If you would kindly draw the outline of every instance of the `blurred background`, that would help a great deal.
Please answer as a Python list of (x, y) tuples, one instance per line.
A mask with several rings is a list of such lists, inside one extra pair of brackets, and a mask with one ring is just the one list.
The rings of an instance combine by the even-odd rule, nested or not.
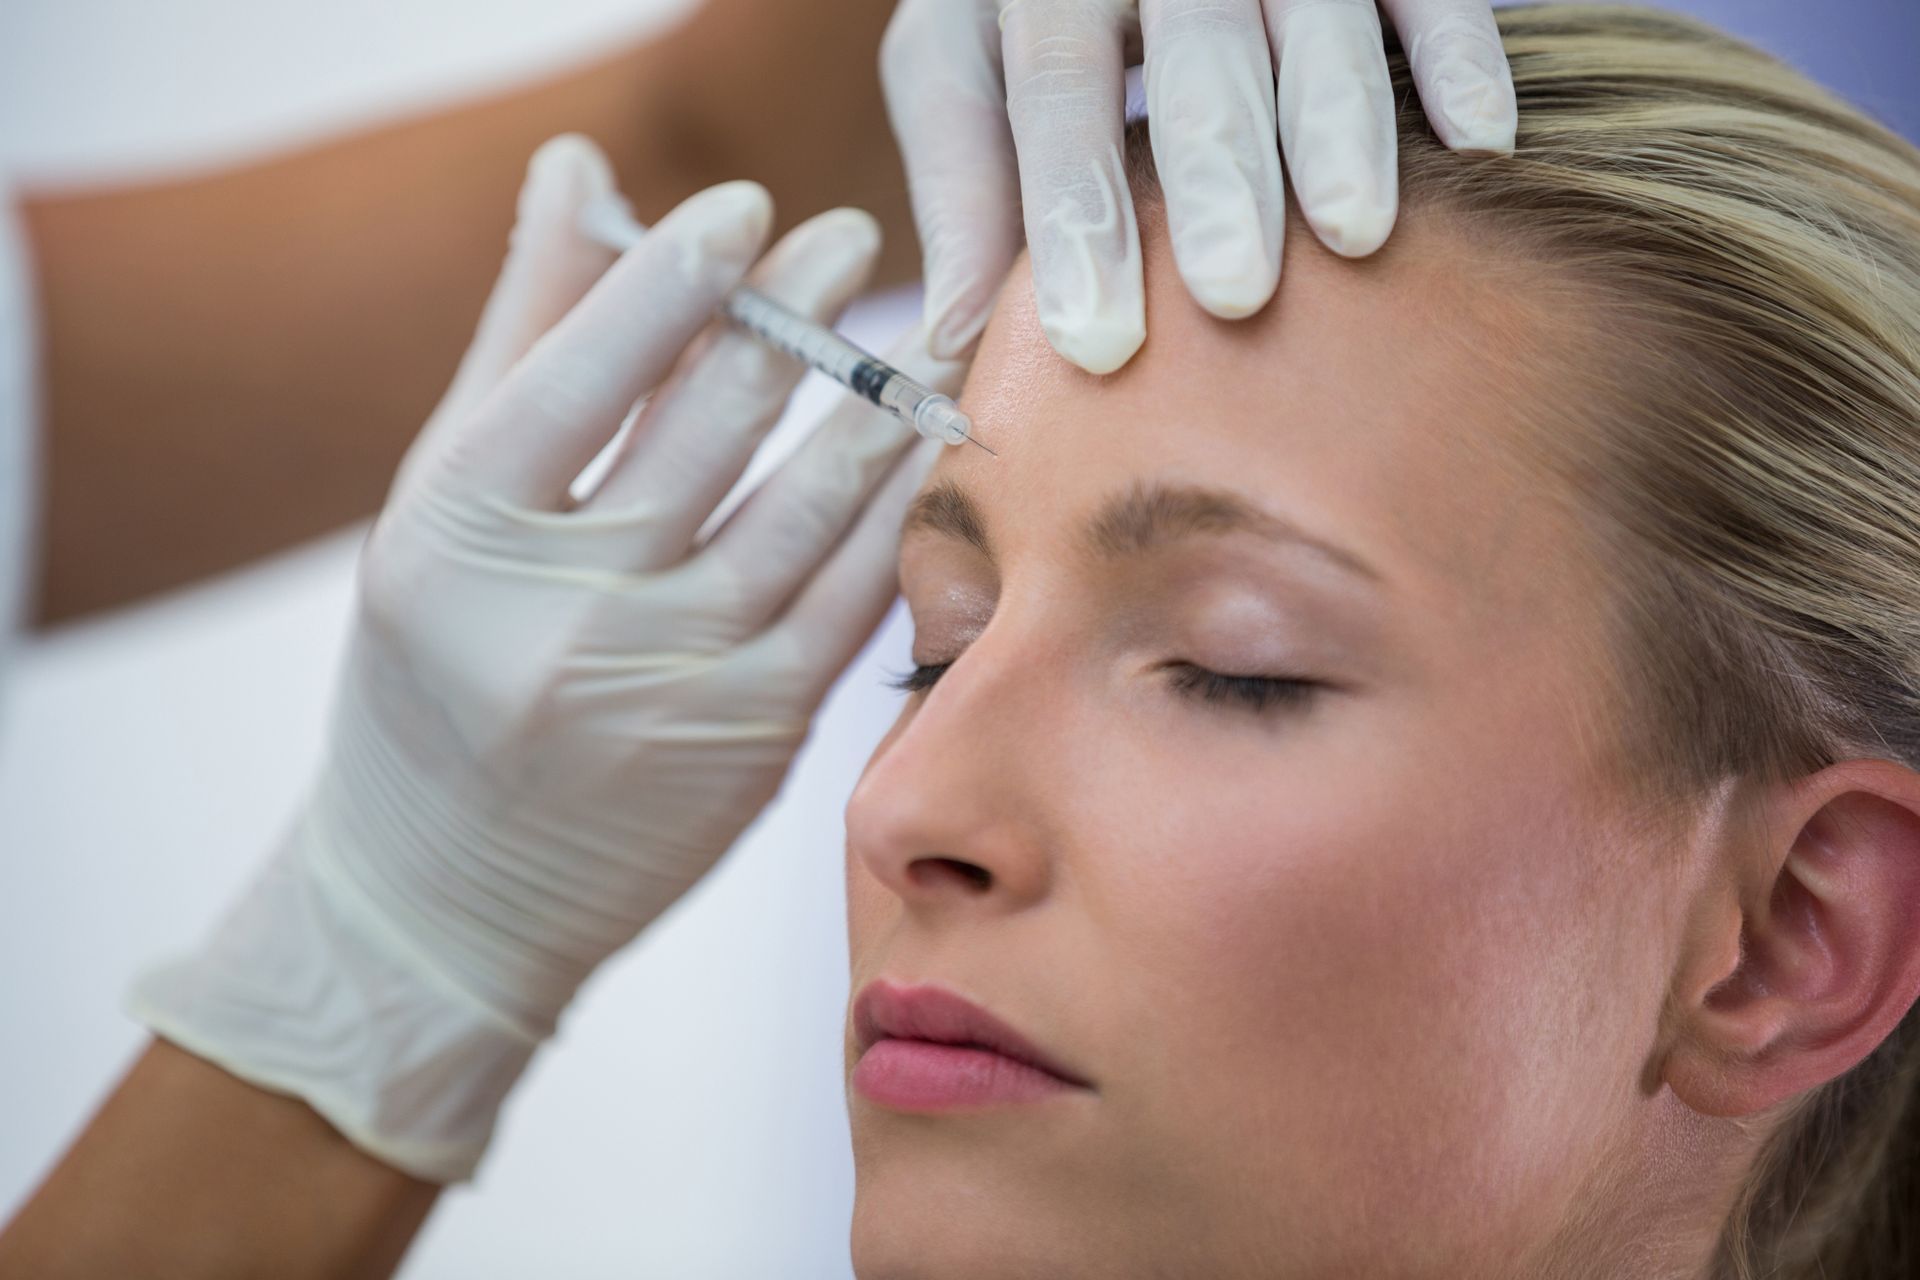
[[(898, 705), (881, 680), (908, 666), (906, 633), (897, 614), (836, 691), (781, 799), (705, 884), (593, 982), (514, 1100), (479, 1182), (444, 1199), (402, 1273), (413, 1278), (510, 1276), (844, 1277), (852, 1179), (842, 1102), (839, 1035), (846, 990), (839, 813), (861, 764)], [(0, 710), (0, 1221), (24, 1198), (143, 1041), (117, 1007), (131, 971), (201, 932), (275, 841), (315, 762), (349, 602), (357, 526), (197, 585), (44, 630), (21, 645)], [(391, 119), (526, 85), (671, 29), (699, 0), (167, 0), (8, 0), (0, 6), (0, 170), (21, 193), (97, 188), (237, 165)], [(1920, 137), (1920, 0), (1702, 0), (1671, 4), (1754, 39), (1913, 137)], [(863, 345), (881, 346), (917, 312), (917, 292), (900, 287), (858, 303), (843, 325)], [(810, 381), (779, 431), (776, 453), (835, 393)], [(743, 76), (743, 101), (767, 90)], [(279, 447), (266, 423), (258, 447)]]

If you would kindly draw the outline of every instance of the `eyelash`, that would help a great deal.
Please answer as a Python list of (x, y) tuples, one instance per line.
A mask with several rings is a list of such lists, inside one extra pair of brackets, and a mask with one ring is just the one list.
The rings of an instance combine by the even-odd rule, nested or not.
[(1294, 706), (1305, 702), (1319, 687), (1315, 682), (1292, 678), (1221, 674), (1189, 663), (1174, 664), (1172, 682), (1176, 690), (1211, 703), (1235, 702), (1256, 713), (1278, 706)]
[[(1222, 674), (1187, 663), (1171, 664), (1173, 688), (1183, 695), (1214, 704), (1235, 703), (1256, 713), (1278, 706), (1294, 706), (1305, 702), (1321, 687), (1313, 681), (1290, 678)], [(952, 663), (917, 666), (905, 675), (888, 681), (888, 686), (911, 695), (931, 689)]]
[(930, 665), (917, 665), (905, 675), (889, 679), (885, 682), (888, 687), (909, 694), (923, 692), (932, 688), (952, 663)]

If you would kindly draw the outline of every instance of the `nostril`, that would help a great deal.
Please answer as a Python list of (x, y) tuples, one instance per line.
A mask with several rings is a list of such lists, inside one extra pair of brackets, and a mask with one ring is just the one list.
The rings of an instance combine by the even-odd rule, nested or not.
[(992, 874), (988, 870), (975, 864), (951, 857), (929, 857), (914, 860), (907, 872), (916, 885), (928, 888), (936, 887), (943, 882), (954, 882), (970, 889), (984, 891), (992, 886)]

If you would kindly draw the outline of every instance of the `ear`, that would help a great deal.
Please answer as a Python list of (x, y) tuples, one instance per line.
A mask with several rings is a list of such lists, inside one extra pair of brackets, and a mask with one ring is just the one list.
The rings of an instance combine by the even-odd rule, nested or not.
[(1887, 1038), (1920, 994), (1920, 774), (1892, 761), (1852, 759), (1776, 789), (1761, 799), (1758, 819), (1730, 851), (1738, 866), (1686, 944), (1667, 1009), (1669, 1045), (1660, 1073), (1677, 1096), (1698, 1113), (1732, 1117), (1756, 1113), (1842, 1075)]

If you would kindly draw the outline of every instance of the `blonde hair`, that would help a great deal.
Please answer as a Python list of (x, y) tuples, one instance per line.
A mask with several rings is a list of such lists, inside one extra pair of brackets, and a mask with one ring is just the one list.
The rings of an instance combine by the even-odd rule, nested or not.
[[(1876, 756), (1920, 769), (1920, 151), (1778, 61), (1706, 25), (1659, 11), (1617, 5), (1543, 4), (1495, 11), (1513, 70), (1520, 123), (1516, 155), (1495, 159), (1454, 156), (1431, 134), (1401, 51), (1388, 48), (1397, 99), (1403, 196), (1408, 208), (1436, 209), (1500, 258), (1534, 264), (1573, 286), (1585, 368), (1567, 367), (1565, 431), (1538, 431), (1541, 458), (1563, 475), (1611, 577), (1609, 653), (1616, 692), (1610, 760), (1654, 816), (1677, 814), (1722, 782), (1784, 782), (1845, 758)], [(1920, 1011), (1910, 1011), (1895, 1032), (1853, 1070), (1762, 1119), (1776, 1125), (1721, 1233), (1713, 1280), (1909, 1280), (1920, 1275)], [(1142, 132), (1128, 137), (1135, 185), (1157, 216), (1160, 197)]]
[[(1676, 806), (1724, 779), (1788, 780), (1847, 757), (1876, 756), (1920, 768), (1920, 151), (1777, 61), (1707, 26), (1657, 11), (1602, 5), (1541, 5), (1498, 12), (1520, 106), (1518, 149), (1511, 159), (1475, 160), (1446, 153), (1423, 122), (1403, 58), (1394, 55), (1405, 199), (1454, 213), (1470, 232), (1578, 282), (1602, 333), (1607, 400), (1575, 409), (1586, 427), (1555, 443), (1614, 572), (1621, 751), (1650, 800)], [(1920, 1276), (1920, 1015), (1913, 1013), (1863, 1064), (1788, 1108), (1722, 1235), (1715, 1276), (1875, 1280)]]

